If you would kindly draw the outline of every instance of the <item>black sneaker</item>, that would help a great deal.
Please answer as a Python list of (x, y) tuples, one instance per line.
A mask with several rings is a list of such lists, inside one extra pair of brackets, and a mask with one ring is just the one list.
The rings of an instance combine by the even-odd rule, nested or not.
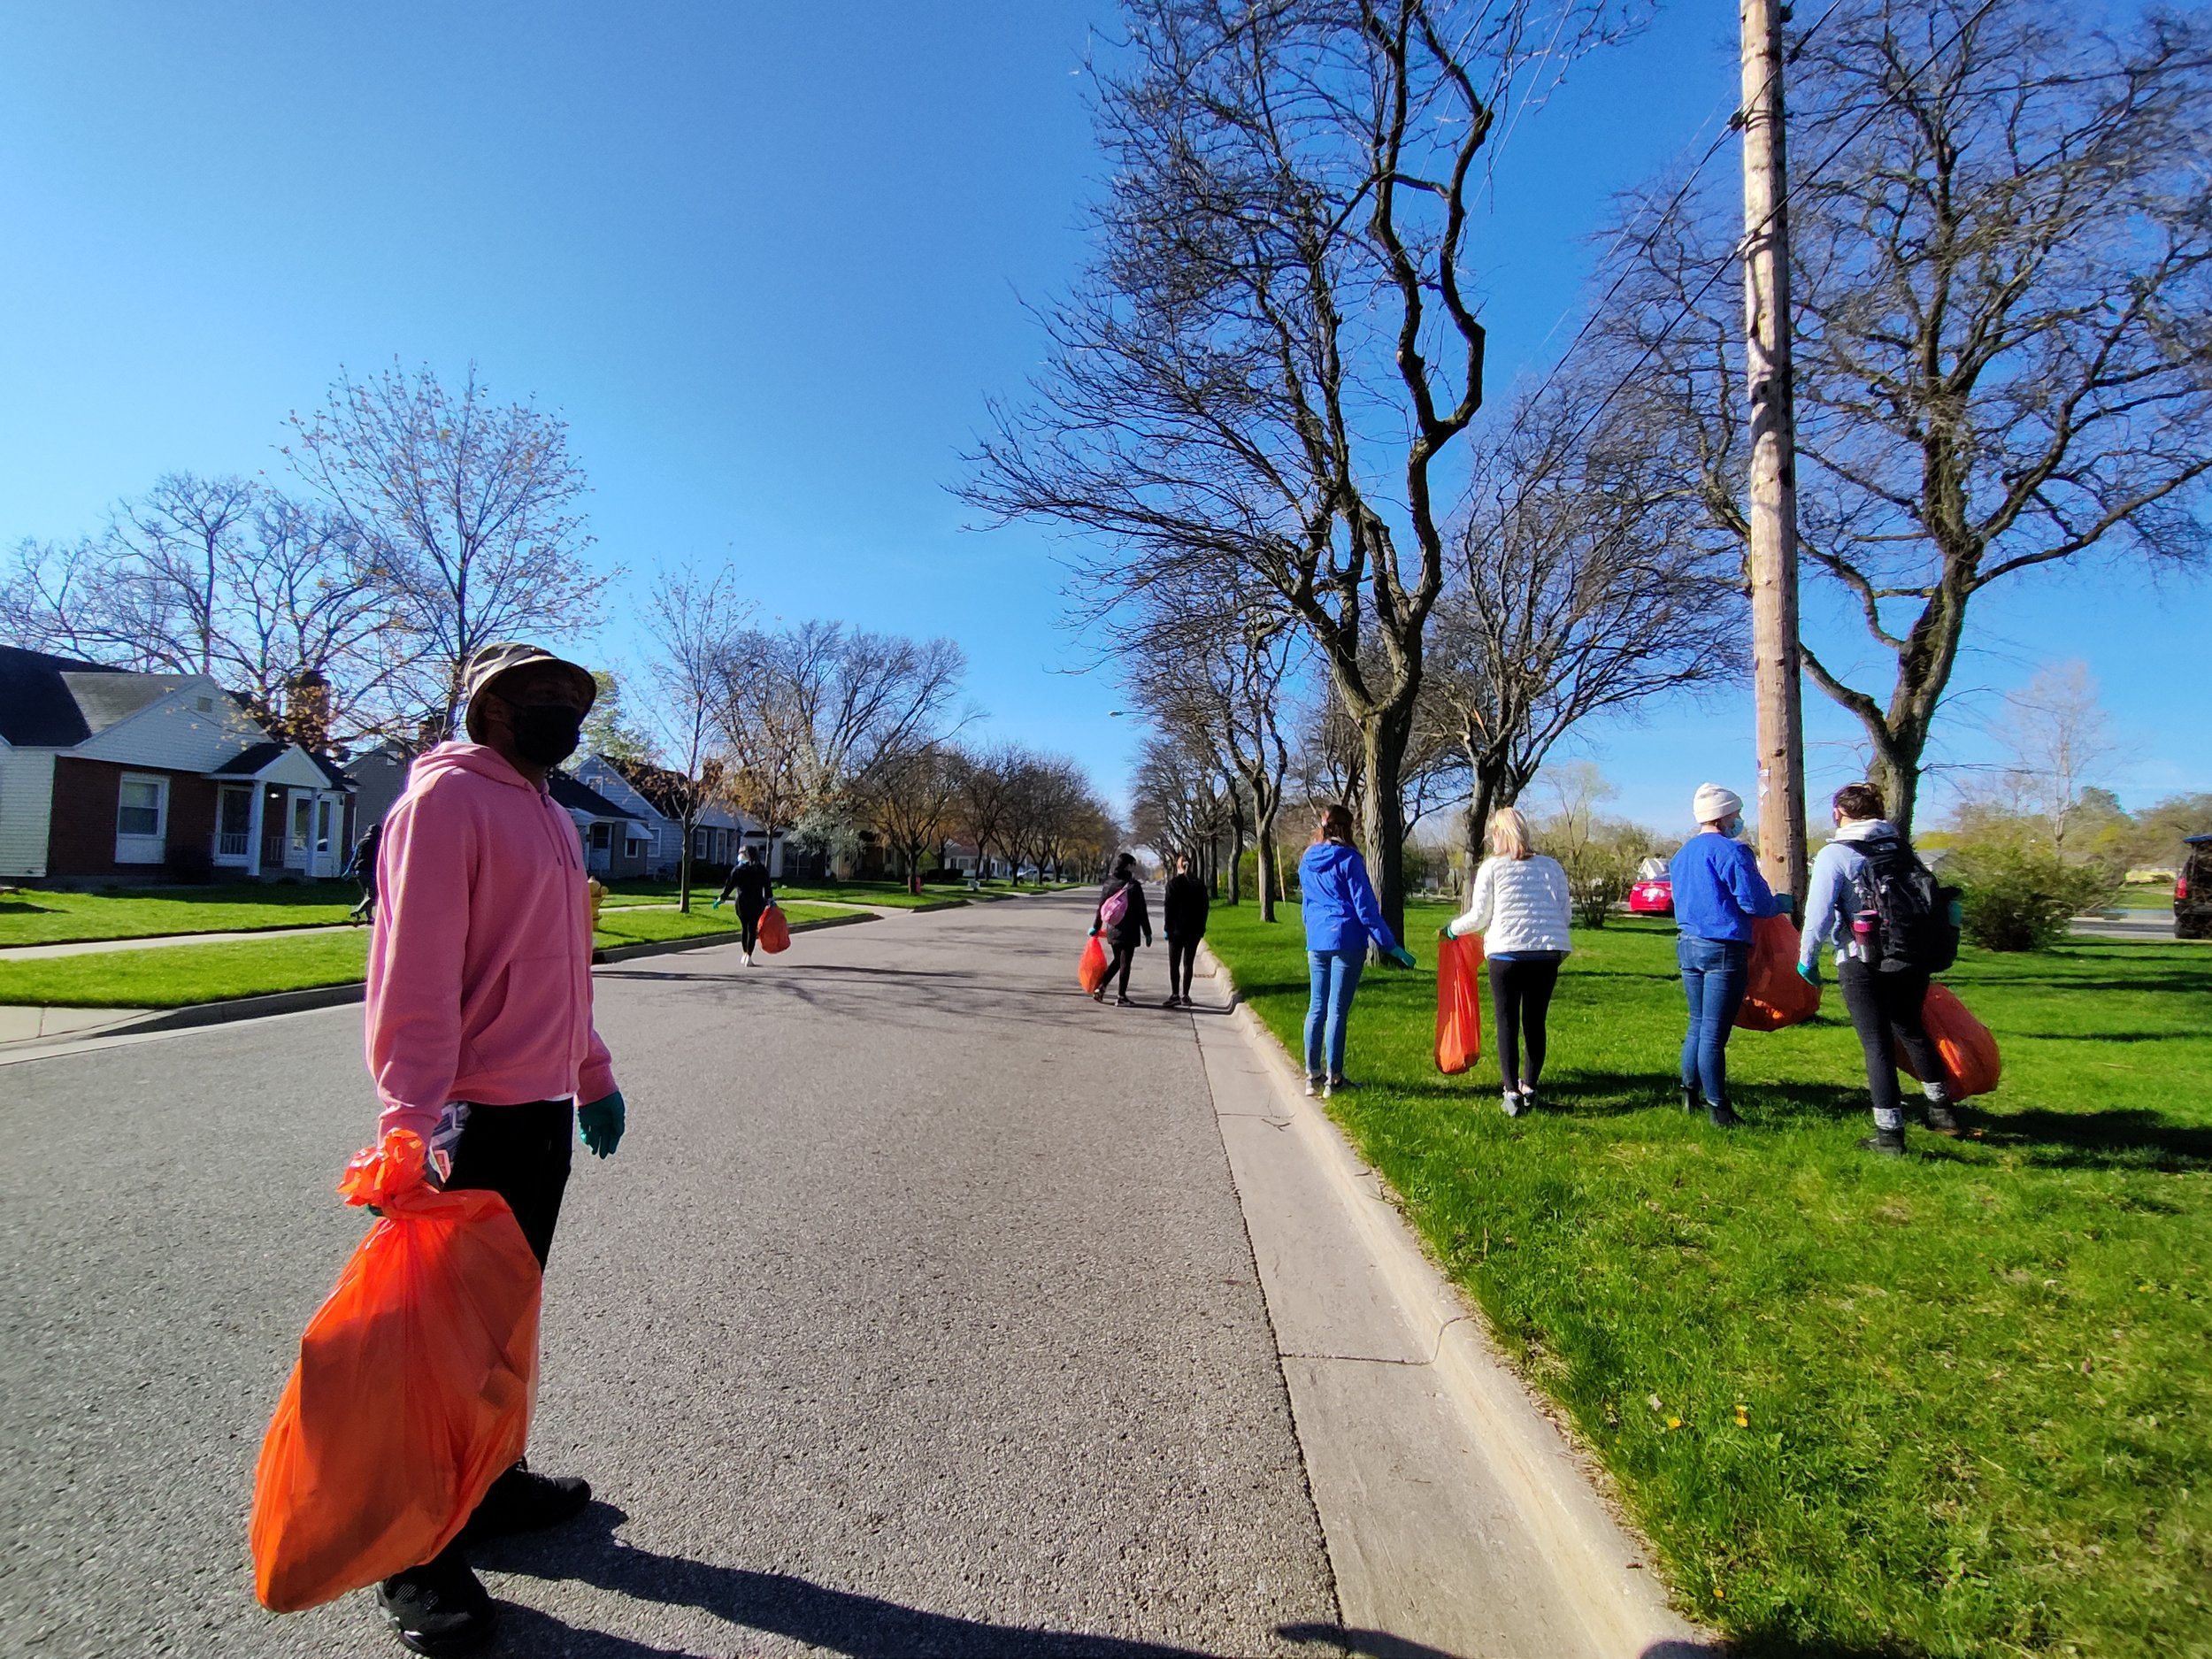
[(376, 1588), (378, 1601), (399, 1641), (411, 1651), (439, 1659), (477, 1653), (489, 1643), (496, 1629), (496, 1611), (489, 1594), (470, 1568), (457, 1542), (428, 1563), (383, 1580)]
[(462, 1542), (472, 1542), (521, 1532), (543, 1531), (564, 1524), (581, 1513), (590, 1502), (591, 1489), (586, 1480), (573, 1477), (548, 1477), (530, 1471), (525, 1460), (509, 1469), (496, 1479), (459, 1535)]
[(1682, 1106), (1686, 1112), (1694, 1113), (1700, 1110), (1702, 1103), (1698, 1089), (1692, 1086), (1685, 1085), (1680, 1087), (1679, 1093)]
[(1724, 1103), (1708, 1106), (1709, 1121), (1712, 1126), (1724, 1129), (1731, 1129), (1741, 1126), (1745, 1121), (1731, 1107)]
[(1894, 1130), (1878, 1129), (1874, 1134), (1863, 1138), (1856, 1143), (1859, 1149), (1886, 1156), (1902, 1157), (1907, 1151), (1905, 1133), (1901, 1128)]
[(1955, 1135), (1959, 1131), (1961, 1126), (1957, 1118), (1947, 1102), (1930, 1101), (1926, 1104), (1923, 1121), (1928, 1129), (1947, 1135)]

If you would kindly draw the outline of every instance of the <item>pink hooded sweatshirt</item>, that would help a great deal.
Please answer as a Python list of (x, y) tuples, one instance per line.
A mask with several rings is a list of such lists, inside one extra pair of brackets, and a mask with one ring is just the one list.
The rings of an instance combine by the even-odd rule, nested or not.
[(378, 864), (378, 910), (367, 962), (366, 1056), (383, 1108), (379, 1133), (410, 1128), (427, 1141), (443, 1107), (454, 1100), (494, 1107), (573, 1096), (587, 1103), (616, 1091), (609, 1052), (593, 1028), (588, 900), (576, 830), (565, 812), (489, 747), (449, 741), (415, 761), (405, 792), (386, 818)]

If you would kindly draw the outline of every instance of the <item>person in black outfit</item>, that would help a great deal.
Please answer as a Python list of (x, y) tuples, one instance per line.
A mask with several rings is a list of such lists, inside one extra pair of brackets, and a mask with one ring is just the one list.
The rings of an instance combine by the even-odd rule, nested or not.
[[(1093, 934), (1103, 933), (1114, 953), (1106, 980), (1093, 995), (1094, 1001), (1103, 1002), (1107, 982), (1117, 984), (1116, 1006), (1133, 1006), (1127, 993), (1130, 972), (1140, 940), (1148, 947), (1153, 941), (1145, 894), (1136, 873), (1134, 855), (1125, 851), (1118, 855), (1101, 890), (1098, 910), (1094, 915)], [(1118, 893), (1126, 893), (1125, 906), (1118, 922), (1110, 926), (1104, 921), (1104, 907)]]
[(1164, 1005), (1169, 1008), (1190, 1007), (1189, 993), (1197, 947), (1204, 937), (1210, 906), (1210, 895), (1205, 883), (1191, 872), (1188, 856), (1179, 855), (1175, 862), (1175, 873), (1166, 884), (1164, 902), (1164, 926), (1169, 951), (1171, 993)]
[(760, 918), (773, 902), (772, 879), (751, 847), (742, 847), (720, 896), (715, 901), (715, 908), (734, 897), (735, 910), (741, 923), (741, 939), (745, 965), (753, 965)]
[(345, 875), (356, 880), (360, 886), (363, 896), (349, 916), (349, 920), (373, 924), (377, 902), (377, 861), (384, 823), (380, 818), (371, 825), (357, 843)]

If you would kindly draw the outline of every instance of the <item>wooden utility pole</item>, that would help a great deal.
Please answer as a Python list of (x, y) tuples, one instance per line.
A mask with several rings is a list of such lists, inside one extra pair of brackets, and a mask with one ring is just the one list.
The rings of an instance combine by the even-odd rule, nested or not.
[(1808, 881), (1798, 593), (1798, 563), (1782, 31), (1788, 8), (1778, 0), (1740, 0), (1746, 227), (1743, 255), (1746, 280), (1747, 391), (1752, 411), (1747, 561), (1753, 618), (1760, 863), (1771, 887), (1803, 899)]

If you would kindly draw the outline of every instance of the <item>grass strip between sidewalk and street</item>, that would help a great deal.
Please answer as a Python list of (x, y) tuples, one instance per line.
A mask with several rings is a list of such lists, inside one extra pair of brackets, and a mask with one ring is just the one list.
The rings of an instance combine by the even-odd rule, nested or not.
[(352, 882), (322, 881), (296, 885), (253, 883), (167, 888), (140, 892), (90, 893), (29, 887), (0, 896), (0, 948), (188, 933), (287, 929), (344, 922), (360, 895)]
[[(365, 974), (368, 932), (365, 928), (347, 933), (158, 947), (0, 963), (0, 1004), (165, 1009), (358, 981)], [(602, 948), (675, 939), (738, 936), (727, 912), (706, 914), (650, 910), (602, 915), (594, 942)], [(795, 903), (784, 909), (792, 926), (850, 913)]]
[[(1432, 1252), (1612, 1474), (1689, 1611), (1760, 1654), (1862, 1655), (2078, 1655), (2097, 1659), (2212, 1653), (2212, 955), (2180, 945), (2076, 941), (2043, 955), (1967, 954), (1945, 979), (2001, 1041), (2006, 1078), (1953, 1141), (1914, 1130), (1910, 1158), (1879, 1160), (1855, 1148), (1870, 1125), (1860, 1050), (1832, 982), (1816, 1022), (1774, 1033), (1737, 1032), (1729, 1052), (1743, 1130), (1718, 1132), (1677, 1104), (1675, 1073), (1685, 1016), (1670, 926), (1632, 922), (1578, 933), (1555, 995), (1540, 1110), (1517, 1120), (1500, 1112), (1494, 1055), (1458, 1079), (1433, 1069), (1435, 930), (1450, 911), (1429, 905), (1408, 913), (1418, 970), (1370, 969), (1356, 1001), (1346, 1068), (1359, 1087), (1328, 1103), (1359, 1152), (1388, 1180)], [(1215, 908), (1209, 940), (1268, 1029), (1298, 1053), (1308, 976), (1297, 907), (1267, 927), (1249, 906)]]

